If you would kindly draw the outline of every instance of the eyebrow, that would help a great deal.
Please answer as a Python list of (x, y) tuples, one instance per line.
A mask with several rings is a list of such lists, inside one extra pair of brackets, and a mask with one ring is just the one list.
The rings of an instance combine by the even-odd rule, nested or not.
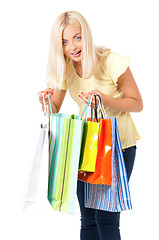
[[(75, 38), (78, 34), (82, 34), (81, 33), (77, 33), (72, 37)], [(63, 41), (67, 41), (67, 39), (62, 39)]]

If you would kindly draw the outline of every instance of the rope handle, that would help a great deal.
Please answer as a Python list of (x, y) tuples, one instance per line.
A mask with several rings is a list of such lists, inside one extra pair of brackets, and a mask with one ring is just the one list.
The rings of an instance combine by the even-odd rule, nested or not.
[(99, 112), (99, 107), (100, 107), (102, 118), (106, 118), (107, 116), (107, 115), (104, 108), (101, 98), (99, 94), (96, 94), (97, 98), (98, 96), (99, 102), (98, 110)]

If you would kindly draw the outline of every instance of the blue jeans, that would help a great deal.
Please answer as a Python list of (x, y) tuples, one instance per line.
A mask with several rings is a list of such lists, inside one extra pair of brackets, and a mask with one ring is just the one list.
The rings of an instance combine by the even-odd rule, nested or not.
[[(80, 239), (83, 240), (121, 240), (120, 233), (119, 224), (120, 226), (120, 212), (110, 212), (99, 210), (84, 207), (84, 182), (80, 181), (78, 181), (77, 190), (77, 195), (80, 207), (81, 215), (81, 228)], [(128, 180), (129, 180), (131, 175), (134, 163), (136, 152), (136, 146), (134, 146), (123, 150), (124, 159), (127, 172)]]

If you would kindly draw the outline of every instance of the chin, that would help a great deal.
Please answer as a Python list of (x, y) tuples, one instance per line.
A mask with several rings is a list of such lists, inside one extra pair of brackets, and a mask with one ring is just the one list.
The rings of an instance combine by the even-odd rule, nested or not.
[(71, 59), (75, 62), (81, 62), (81, 58), (77, 59)]

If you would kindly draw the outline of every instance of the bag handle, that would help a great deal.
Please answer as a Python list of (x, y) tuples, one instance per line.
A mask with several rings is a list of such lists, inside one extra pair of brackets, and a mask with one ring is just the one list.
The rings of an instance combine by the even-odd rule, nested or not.
[[(102, 103), (101, 98), (99, 94), (92, 94), (90, 99), (88, 99), (88, 102), (83, 111), (82, 115), (81, 116), (81, 120), (85, 112), (85, 120), (86, 122), (88, 110), (90, 107), (91, 109), (91, 119), (93, 123), (93, 109), (94, 111), (95, 118), (97, 123), (98, 121), (98, 111), (97, 111), (100, 107), (101, 113), (101, 118), (103, 119), (107, 117), (104, 107)], [(91, 108), (91, 102), (92, 104), (93, 96), (95, 99), (95, 109), (93, 108)], [(99, 105), (97, 109), (97, 101), (96, 97), (98, 97), (99, 101)]]
[[(99, 94), (95, 94), (93, 95), (95, 98), (95, 107), (94, 112), (96, 120), (98, 121), (99, 115), (98, 117), (99, 113), (98, 115), (99, 109), (100, 107), (101, 113), (101, 118), (103, 119), (107, 117), (107, 115), (105, 111), (104, 106), (103, 106), (101, 98)], [(91, 108), (91, 118), (93, 122), (93, 108)], [(96, 96), (99, 100), (99, 105), (97, 109), (97, 105)]]
[(82, 114), (80, 118), (82, 121), (82, 118), (85, 112), (85, 121), (86, 121), (88, 110), (90, 102), (90, 99), (88, 99), (88, 102), (84, 109)]
[(47, 107), (45, 103), (44, 93), (42, 93), (43, 102), (44, 106), (44, 115), (48, 114), (47, 113)]
[(44, 111), (42, 115), (41, 124), (42, 129), (43, 127), (44, 126), (48, 124), (48, 115), (49, 117), (47, 105), (45, 103), (44, 93), (42, 93), (42, 97), (44, 106)]
[(49, 103), (49, 114), (53, 115), (52, 109), (51, 102), (49, 95), (50, 94), (47, 94)]
[(95, 97), (95, 109), (94, 110), (95, 114), (96, 122), (98, 122), (97, 115), (97, 110), (96, 95), (95, 94), (91, 95), (91, 97), (92, 98), (88, 99), (88, 102), (84, 110), (83, 111), (82, 115), (81, 116), (81, 120), (85, 112), (85, 118), (84, 116), (85, 123), (87, 119), (88, 109), (89, 109), (91, 108), (91, 112), (91, 118), (93, 122), (93, 111), (92, 113), (93, 109), (93, 107), (92, 109), (91, 106), (91, 102), (92, 104), (93, 97)]
[(102, 119), (106, 118), (107, 116), (107, 115), (104, 108), (101, 98), (99, 94), (96, 94), (96, 96), (97, 96), (99, 100), (99, 104), (98, 109), (100, 106), (101, 114)]
[[(95, 94), (93, 95), (95, 99), (95, 108), (91, 108), (91, 119), (93, 123), (93, 109), (94, 111), (95, 118), (97, 123), (98, 121), (97, 108), (97, 104), (96, 95)], [(93, 98), (93, 97), (92, 96), (92, 98)]]

